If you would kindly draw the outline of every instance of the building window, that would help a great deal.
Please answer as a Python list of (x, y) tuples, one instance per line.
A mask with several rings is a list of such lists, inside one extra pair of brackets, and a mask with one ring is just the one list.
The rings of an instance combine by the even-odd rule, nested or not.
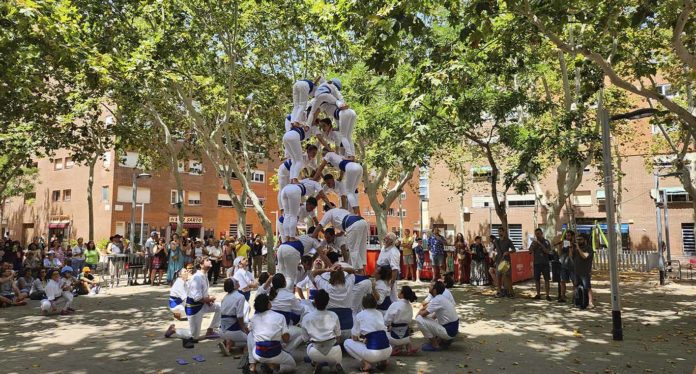
[(256, 170), (252, 172), (251, 178), (252, 182), (261, 183), (265, 182), (265, 172)]
[(189, 174), (196, 175), (202, 175), (203, 173), (203, 166), (201, 162), (196, 160), (190, 160), (189, 163)]
[(493, 206), (493, 201), (492, 197), (488, 196), (473, 196), (472, 199), (472, 207), (477, 208), (484, 208)]
[[(249, 207), (253, 207), (253, 204), (251, 198), (247, 197), (247, 198), (245, 202), (245, 206)], [(265, 204), (265, 199), (263, 198), (258, 198), (261, 206), (263, 207)]]
[(110, 199), (110, 187), (108, 186), (102, 186), (101, 191), (101, 196), (102, 202), (107, 203), (109, 203)]
[(667, 83), (668, 84), (658, 84), (656, 87), (658, 93), (668, 98), (671, 98), (675, 96), (674, 92), (672, 90), (672, 85)]
[(196, 206), (201, 205), (201, 197), (200, 192), (196, 191), (189, 191), (187, 194), (187, 199), (188, 205), (192, 206)]
[(396, 215), (398, 216), (403, 217), (406, 217), (406, 211), (405, 209), (401, 209), (403, 210), (399, 210), (401, 211), (396, 213), (401, 213)]
[(219, 207), (233, 207), (233, 204), (231, 199), (228, 194), (218, 194), (217, 205)]
[[(237, 224), (230, 224), (229, 229), (229, 236), (232, 237), (238, 237), (239, 233)], [(251, 223), (246, 225), (246, 230), (245, 234), (248, 236), (252, 231), (252, 227)]]
[(63, 160), (62, 158), (60, 159), (55, 159), (54, 162), (54, 171), (63, 170), (64, 166)]
[[(181, 201), (179, 198), (178, 191), (176, 190), (171, 190), (170, 195), (170, 204), (172, 204), (172, 205), (180, 203)], [(182, 191), (182, 195), (183, 195), (185, 191)]]
[[(118, 186), (117, 193), (117, 202), (122, 203), (132, 203), (132, 186)], [(137, 197), (136, 203), (146, 204), (150, 202), (150, 197), (151, 193), (150, 188), (144, 187), (137, 187)]]
[(64, 202), (68, 202), (71, 201), (71, 190), (69, 189), (65, 189), (67, 190), (63, 190), (63, 200)]
[(139, 154), (136, 152), (126, 152), (125, 156), (122, 157), (120, 161), (120, 166), (130, 168), (134, 168), (137, 166), (139, 158)]
[(682, 237), (683, 249), (685, 253), (688, 253), (693, 256), (696, 251), (696, 243), (694, 235), (694, 223), (682, 223), (681, 225), (682, 233)]
[(36, 197), (36, 193), (34, 192), (24, 193), (24, 204), (31, 204), (35, 201)]
[(389, 208), (387, 211), (387, 216), (394, 216), (395, 214), (395, 210), (393, 208)]
[(56, 202), (60, 200), (60, 190), (53, 190), (51, 194), (51, 200), (52, 202)]
[(576, 191), (573, 196), (573, 204), (577, 206), (591, 206), (592, 204), (592, 196), (591, 191)]
[(406, 192), (402, 192), (400, 195), (400, 199), (403, 200), (404, 200), (408, 197), (407, 196)]
[(103, 161), (103, 167), (105, 168), (109, 168), (111, 165), (111, 152), (106, 152), (102, 155)]
[(185, 172), (185, 162), (180, 160), (179, 162), (178, 160), (178, 165), (177, 169), (179, 173), (181, 173)]
[[(516, 250), (520, 250), (523, 249), (523, 245), (522, 224), (508, 224), (508, 236), (515, 246)], [(492, 235), (498, 237), (498, 229), (502, 226), (499, 224), (492, 224)]]
[(512, 195), (508, 196), (507, 201), (509, 207), (535, 207), (535, 196), (531, 194), (528, 195)]
[(64, 164), (65, 169), (69, 169), (73, 168), (75, 163), (72, 157), (66, 157), (65, 160), (65, 166)]
[(672, 190), (664, 190), (664, 197), (668, 203), (691, 202), (693, 198), (684, 190), (679, 188)]

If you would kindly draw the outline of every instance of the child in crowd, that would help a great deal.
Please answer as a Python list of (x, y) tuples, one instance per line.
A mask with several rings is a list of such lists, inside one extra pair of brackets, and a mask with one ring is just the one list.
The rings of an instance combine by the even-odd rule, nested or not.
[(410, 326), (413, 316), (413, 310), (411, 304), (417, 300), (416, 296), (412, 289), (408, 286), (403, 286), (399, 294), (399, 299), (395, 302), (391, 304), (385, 315), (385, 323), (389, 330), (389, 342), (393, 349), (392, 356), (401, 355), (399, 354), (411, 355), (417, 352), (417, 349), (413, 349), (411, 346), (410, 336), (412, 332)]
[(363, 310), (356, 315), (352, 331), (352, 339), (344, 341), (344, 348), (352, 357), (361, 362), (361, 372), (367, 372), (372, 369), (372, 365), (376, 365), (377, 369), (382, 370), (387, 367), (387, 361), (392, 352), (392, 348), (389, 343), (387, 332), (382, 313), (377, 310), (377, 301), (373, 295), (369, 294), (364, 297), (362, 302)]
[(44, 316), (48, 315), (49, 311), (53, 312), (57, 311), (59, 305), (63, 303), (60, 315), (68, 315), (76, 312), (71, 307), (73, 300), (73, 296), (70, 285), (66, 284), (65, 278), (61, 278), (61, 274), (56, 270), (52, 270), (50, 274), (50, 279), (46, 286), (46, 298), (41, 303), (41, 311)]

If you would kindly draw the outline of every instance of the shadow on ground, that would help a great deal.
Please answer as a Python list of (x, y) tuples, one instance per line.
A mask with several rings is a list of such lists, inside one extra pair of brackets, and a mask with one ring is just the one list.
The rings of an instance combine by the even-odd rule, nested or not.
[[(583, 311), (577, 310), (566, 304), (531, 299), (533, 286), (530, 282), (516, 286), (516, 299), (494, 299), (490, 288), (466, 286), (453, 289), (461, 322), (462, 337), (447, 351), (393, 359), (387, 372), (424, 373), (488, 373), (504, 371), (511, 373), (548, 372), (599, 373), (690, 373), (696, 363), (696, 285), (692, 283), (670, 284), (659, 288), (653, 275), (632, 274), (621, 278), (625, 340), (621, 342), (612, 341), (608, 281), (602, 275), (596, 276), (595, 289), (597, 308)], [(203, 342), (191, 350), (182, 349), (180, 340), (162, 338), (163, 331), (172, 321), (166, 305), (168, 290), (164, 287), (139, 286), (115, 288), (95, 297), (77, 297), (75, 303), (78, 313), (71, 316), (40, 317), (37, 301), (23, 307), (0, 309), (0, 340), (3, 373), (237, 373), (237, 359), (220, 355), (213, 341)], [(302, 362), (303, 352), (298, 350), (294, 355), (298, 362), (298, 373), (309, 373), (313, 368)], [(344, 354), (346, 372), (355, 372), (358, 363)], [(425, 296), (426, 285), (407, 282), (415, 288), (421, 298)], [(418, 346), (424, 342), (421, 333), (416, 333), (414, 341)], [(207, 359), (197, 364), (191, 357), (200, 354)], [(190, 363), (182, 367), (175, 362), (180, 357)], [(221, 299), (223, 291), (218, 287), (213, 289)], [(187, 327), (186, 322), (176, 322), (178, 327)]]

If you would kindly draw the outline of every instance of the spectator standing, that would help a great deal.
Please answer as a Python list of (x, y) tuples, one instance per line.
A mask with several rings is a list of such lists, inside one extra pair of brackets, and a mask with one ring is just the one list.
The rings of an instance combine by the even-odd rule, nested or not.
[(99, 253), (94, 242), (90, 240), (85, 247), (85, 263), (92, 271), (96, 270), (99, 259)]
[(570, 281), (575, 282), (574, 269), (572, 254), (573, 249), (577, 246), (575, 239), (575, 232), (571, 230), (567, 230), (565, 234), (565, 239), (560, 243), (561, 245), (559, 253), (559, 261), (561, 266), (560, 277), (560, 285), (559, 289), (558, 302), (566, 302), (567, 283)]
[(413, 248), (415, 258), (416, 262), (416, 281), (419, 282), (421, 281), (421, 272), (423, 268), (425, 260), (425, 250), (423, 247), (423, 240), (421, 236), (416, 236), (416, 242)]
[(250, 246), (247, 244), (247, 240), (246, 238), (243, 234), (238, 240), (238, 242), (236, 246), (236, 253), (237, 257), (242, 257), (247, 258), (247, 263), (249, 259)]
[(161, 238), (152, 248), (152, 257), (151, 268), (149, 277), (151, 285), (154, 285), (155, 278), (157, 278), (157, 285), (159, 286), (162, 280), (164, 270), (168, 268), (167, 262), (168, 256), (168, 251), (165, 239)]
[(167, 283), (171, 285), (177, 277), (180, 270), (184, 267), (186, 262), (185, 255), (182, 248), (179, 235), (174, 234), (171, 241), (169, 245), (169, 249), (167, 265)]
[(411, 234), (409, 229), (405, 229), (403, 238), (401, 241), (401, 247), (405, 272), (403, 278), (407, 280), (411, 280), (415, 279), (415, 273), (414, 264), (415, 264), (413, 248), (414, 242), (414, 238)]
[(236, 255), (234, 249), (233, 242), (229, 240), (225, 240), (221, 245), (222, 249), (222, 260), (221, 258), (222, 265), (222, 269), (223, 273), (226, 273), (227, 269), (233, 267), (233, 262)]
[(222, 252), (220, 248), (215, 245), (215, 241), (213, 238), (209, 238), (207, 248), (206, 246), (205, 250), (211, 262), (211, 267), (207, 274), (208, 282), (212, 282), (214, 285), (217, 284), (220, 272)]
[(253, 243), (251, 246), (252, 265), (254, 277), (258, 278), (262, 272), (263, 258), (263, 249), (264, 243), (260, 235), (257, 234)]
[[(498, 294), (497, 292), (496, 297), (502, 297), (506, 296), (510, 298), (514, 297), (512, 285), (511, 272), (511, 264), (510, 253), (515, 252), (515, 246), (514, 245), (507, 235), (507, 230), (501, 226), (498, 230), (498, 237), (494, 242), (495, 251), (496, 251), (495, 263)], [(500, 264), (505, 261), (509, 262), (508, 263), (507, 269), (501, 269)], [(501, 292), (504, 285), (505, 292)]]
[(587, 292), (589, 301), (588, 306), (590, 308), (594, 308), (591, 280), (592, 265), (594, 256), (594, 252), (584, 236), (579, 235), (577, 244), (572, 251), (572, 256), (573, 260), (575, 277), (576, 279), (575, 284), (583, 286)]
[(470, 284), (475, 285), (485, 285), (489, 283), (488, 278), (488, 267), (487, 258), (488, 256), (487, 251), (482, 243), (482, 239), (481, 236), (476, 236), (473, 243), (470, 247), (471, 266), (470, 277)]
[(440, 233), (438, 228), (435, 228), (430, 236), (428, 240), (428, 248), (430, 252), (431, 261), (433, 272), (433, 276), (435, 280), (440, 279), (441, 272), (445, 272), (445, 255), (444, 248), (446, 241), (444, 237)]
[(470, 275), (471, 271), (471, 264), (472, 260), (471, 253), (465, 241), (462, 233), (458, 233), (456, 236), (455, 242), (454, 244), (459, 266), (459, 282), (461, 285), (465, 284), (469, 284), (471, 279)]
[(156, 231), (152, 231), (149, 238), (146, 241), (144, 245), (144, 256), (145, 254), (144, 263), (144, 271), (146, 275), (146, 283), (152, 283), (151, 277), (153, 273), (151, 272), (154, 253), (154, 248), (159, 242), (159, 233)]
[(71, 265), (72, 265), (74, 269), (82, 269), (85, 262), (85, 255), (86, 247), (84, 243), (84, 238), (78, 238), (77, 243), (72, 249)]
[(541, 299), (540, 290), (541, 277), (543, 274), (545, 288), (546, 300), (550, 301), (551, 297), (549, 296), (550, 272), (549, 255), (551, 254), (552, 248), (550, 243), (544, 236), (543, 232), (539, 227), (535, 231), (535, 237), (528, 250), (533, 253), (534, 275), (536, 290), (536, 295), (534, 299)]

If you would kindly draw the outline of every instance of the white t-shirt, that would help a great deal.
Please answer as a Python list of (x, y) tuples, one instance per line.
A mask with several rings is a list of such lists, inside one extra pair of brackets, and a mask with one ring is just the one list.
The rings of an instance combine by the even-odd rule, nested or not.
[(315, 197), (319, 194), (318, 193), (322, 191), (322, 187), (320, 183), (312, 179), (306, 178), (300, 181), (301, 184), (305, 187), (306, 191), (305, 196), (310, 197)]
[(253, 284), (254, 280), (253, 276), (250, 272), (245, 269), (238, 268), (235, 272), (233, 278), (238, 282), (240, 291), (244, 290), (252, 284)]
[(344, 158), (338, 154), (334, 152), (329, 152), (324, 155), (323, 159), (333, 167), (335, 168), (339, 168), (340, 163), (345, 160), (344, 159)]
[(215, 260), (219, 260), (221, 256), (222, 252), (221, 251), (218, 247), (214, 246), (207, 246), (206, 249), (208, 251), (208, 255), (213, 259)]
[(191, 279), (188, 283), (188, 296), (195, 301), (199, 301), (204, 297), (208, 295), (208, 288), (209, 288), (207, 276), (208, 275), (201, 270), (198, 270)]
[(387, 331), (384, 321), (382, 313), (375, 309), (365, 309), (357, 314), (354, 318), (354, 324), (351, 333), (352, 335), (357, 336), (366, 335), (372, 332), (379, 331)]
[(352, 292), (352, 299), (353, 297), (352, 306), (353, 312), (356, 314), (363, 310), (362, 303), (362, 298), (368, 294), (372, 293), (372, 282), (369, 278), (358, 283), (354, 284)]
[(228, 317), (221, 318), (221, 328), (224, 332), (238, 320), (243, 321), (244, 315), (244, 305), (246, 300), (242, 294), (234, 290), (233, 292), (226, 294), (221, 301), (221, 316), (230, 316)]
[(84, 245), (81, 247), (77, 245), (72, 248), (72, 254), (73, 258), (82, 259), (84, 259), (84, 254), (86, 247)]
[(295, 296), (293, 292), (290, 291), (286, 288), (278, 290), (275, 298), (271, 302), (272, 306), (272, 310), (286, 312), (291, 312), (299, 314), (301, 313), (302, 309), (300, 306), (299, 301)]
[[(454, 300), (453, 296), (449, 289), (446, 288), (442, 295), (443, 296), (449, 300), (450, 300), (452, 304), (456, 304)], [(430, 302), (433, 298), (433, 296), (429, 293), (425, 300), (424, 299), (424, 303), (426, 303)]]
[(377, 303), (378, 305), (382, 304), (387, 296), (390, 296), (391, 292), (391, 287), (385, 281), (381, 280), (377, 280), (375, 283), (375, 291), (377, 292), (378, 298)]
[(384, 316), (385, 324), (389, 325), (392, 323), (411, 323), (413, 316), (413, 309), (411, 305), (407, 300), (403, 299), (399, 299), (391, 304)]
[(325, 228), (330, 224), (336, 229), (343, 230), (342, 226), (343, 220), (346, 216), (351, 214), (350, 212), (344, 209), (340, 208), (332, 208), (324, 213), (323, 217), (320, 221), (320, 225)]
[(275, 312), (270, 310), (264, 312), (255, 314), (250, 321), (251, 329), (255, 342), (268, 341), (282, 341), (282, 335), (288, 333), (288, 329), (285, 317), (281, 314)]
[(47, 282), (45, 289), (46, 296), (49, 301), (53, 301), (62, 295), (63, 291), (62, 288), (65, 283), (63, 277), (57, 282), (51, 279)]
[(203, 256), (203, 247), (196, 247), (198, 246), (194, 247), (194, 253), (195, 257), (199, 257)]
[(354, 285), (355, 279), (354, 275), (348, 274), (345, 279), (345, 285), (331, 285), (328, 280), (319, 275), (315, 277), (314, 281), (318, 289), (324, 289), (329, 294), (330, 298), (327, 308), (351, 308), (353, 300), (352, 295), (352, 290)]
[(389, 265), (392, 270), (400, 271), (400, 255), (401, 255), (399, 251), (394, 245), (381, 249), (376, 263), (378, 266), (382, 266)]
[(177, 278), (174, 282), (170, 290), (170, 296), (179, 298), (184, 301), (186, 300), (188, 294), (187, 287), (187, 282), (185, 281), (181, 278)]
[(307, 235), (302, 235), (297, 239), (303, 244), (304, 250), (304, 254), (311, 254), (316, 253), (316, 250), (319, 246), (319, 241), (311, 236)]
[(334, 312), (314, 310), (305, 315), (302, 320), (302, 327), (304, 339), (311, 342), (321, 342), (336, 338), (341, 335), (340, 323), (338, 317)]
[(434, 316), (440, 325), (444, 325), (450, 322), (458, 320), (459, 318), (456, 312), (455, 306), (452, 302), (442, 295), (434, 296), (427, 306), (427, 310), (430, 316)]

